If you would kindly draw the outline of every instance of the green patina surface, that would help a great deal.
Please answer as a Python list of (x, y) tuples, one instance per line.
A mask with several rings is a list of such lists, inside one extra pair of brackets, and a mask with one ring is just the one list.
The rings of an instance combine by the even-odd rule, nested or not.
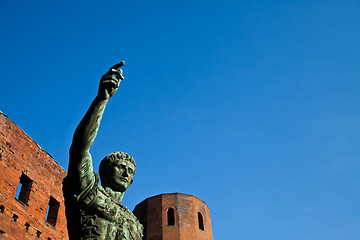
[(64, 192), (69, 234), (70, 240), (81, 239), (108, 239), (141, 240), (143, 232), (143, 227), (132, 212), (126, 207), (121, 204), (125, 192), (132, 183), (136, 165), (134, 159), (128, 154), (121, 152), (116, 152), (108, 155), (101, 162), (99, 170), (102, 186), (98, 184), (99, 181), (98, 174), (93, 171), (92, 159), (89, 150), (96, 137), (104, 111), (109, 99), (115, 94), (119, 87), (121, 80), (123, 80), (122, 72), (119, 68), (123, 66), (125, 62), (121, 62), (111, 67), (109, 71), (102, 76), (99, 86), (98, 93), (87, 112), (76, 129), (74, 135), (70, 151), (68, 175), (64, 180)]

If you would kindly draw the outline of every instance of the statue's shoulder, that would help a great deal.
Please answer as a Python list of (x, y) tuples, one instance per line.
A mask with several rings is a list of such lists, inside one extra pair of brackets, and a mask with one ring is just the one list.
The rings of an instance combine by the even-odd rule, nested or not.
[(93, 172), (93, 180), (88, 184), (86, 188), (82, 190), (79, 194), (76, 194), (76, 192), (72, 183), (68, 176), (66, 176), (63, 180), (63, 192), (65, 200), (65, 202), (67, 202), (77, 208), (85, 208), (93, 203), (97, 196), (97, 189), (98, 189), (100, 185), (98, 184), (99, 180), (99, 175), (95, 172)]

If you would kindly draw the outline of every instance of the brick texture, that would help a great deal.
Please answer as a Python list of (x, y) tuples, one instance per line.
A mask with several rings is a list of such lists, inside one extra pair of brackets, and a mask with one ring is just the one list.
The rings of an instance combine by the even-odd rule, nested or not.
[[(169, 194), (162, 194), (147, 199), (137, 205), (134, 210), (134, 213), (144, 226), (144, 240), (213, 240), (212, 233), (211, 222), (209, 209), (205, 202), (195, 196), (179, 193), (171, 193)], [(174, 209), (175, 225), (168, 225), (168, 209), (170, 208)], [(201, 214), (203, 222), (203, 229), (201, 229), (199, 221), (199, 213)]]
[[(54, 159), (23, 131), (14, 123), (0, 111), (0, 239), (44, 239), (49, 240), (64, 239), (68, 239), (66, 224), (64, 201), (62, 193), (62, 180), (67, 173)], [(31, 189), (28, 198), (27, 205), (15, 198), (22, 173), (32, 180)], [(58, 213), (55, 226), (46, 221), (47, 212), (51, 196), (59, 203)], [(14, 220), (14, 215), (18, 216)], [(50, 222), (55, 220), (53, 218)]]

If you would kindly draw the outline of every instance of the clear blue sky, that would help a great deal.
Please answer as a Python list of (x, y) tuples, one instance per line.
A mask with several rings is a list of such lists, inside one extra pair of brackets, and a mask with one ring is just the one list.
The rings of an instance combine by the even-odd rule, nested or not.
[(125, 78), (116, 94), (109, 103), (96, 141), (91, 151), (96, 171), (101, 158), (114, 151), (124, 151), (134, 156), (138, 166), (134, 183), (125, 196), (124, 204), (131, 209), (145, 198), (162, 193), (177, 192), (192, 194), (204, 200), (211, 209), (214, 239), (255, 240), (360, 240), (360, 12), (360, 1), (288, 1), (214, 1), (210, 0), (190, 1), (22, 1), (0, 0), (0, 54), (1, 76), (0, 109), (46, 150), (67, 170), (68, 150), (75, 129), (97, 92), (99, 78), (114, 63), (125, 59), (124, 74)]

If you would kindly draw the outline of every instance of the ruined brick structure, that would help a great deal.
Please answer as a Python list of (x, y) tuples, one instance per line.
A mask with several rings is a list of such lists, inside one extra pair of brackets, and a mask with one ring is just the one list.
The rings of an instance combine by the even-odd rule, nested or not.
[(29, 239), (44, 239), (49, 240), (64, 239), (68, 238), (66, 226), (65, 210), (63, 202), (62, 187), (62, 181), (67, 172), (60, 165), (55, 162), (53, 158), (13, 122), (2, 113), (0, 111), (0, 239), (12, 239), (16, 240)]
[(211, 222), (209, 209), (205, 202), (194, 196), (180, 193), (171, 193), (169, 194), (162, 194), (147, 199), (137, 205), (133, 212), (144, 226), (144, 240), (213, 240), (212, 233)]
[[(62, 180), (66, 175), (66, 171), (44, 150), (12, 121), (0, 111), (0, 239), (11, 239), (15, 240), (30, 239), (43, 239), (47, 240), (68, 239), (66, 223), (64, 200), (62, 192)], [(145, 227), (143, 240), (212, 240), (212, 233), (209, 209), (205, 202), (191, 195), (176, 193), (163, 194), (146, 199), (135, 207), (134, 213)]]

